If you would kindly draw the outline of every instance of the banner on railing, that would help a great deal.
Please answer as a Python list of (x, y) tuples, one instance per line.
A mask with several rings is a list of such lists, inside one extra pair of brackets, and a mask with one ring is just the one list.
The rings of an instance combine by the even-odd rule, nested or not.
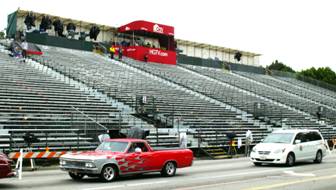
[[(23, 159), (43, 159), (58, 158), (64, 154), (69, 153), (79, 153), (82, 151), (54, 151), (48, 152), (50, 151), (46, 151), (42, 152), (23, 152)], [(20, 152), (12, 152), (7, 156), (11, 159), (18, 159), (20, 156)]]

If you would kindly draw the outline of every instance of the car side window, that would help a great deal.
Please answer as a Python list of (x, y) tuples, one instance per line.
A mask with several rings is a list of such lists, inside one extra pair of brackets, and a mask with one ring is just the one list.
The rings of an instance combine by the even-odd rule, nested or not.
[(298, 133), (295, 138), (294, 141), (295, 143), (296, 140), (300, 140), (301, 142), (302, 143), (306, 141), (305, 136), (303, 133)]
[(320, 134), (316, 132), (311, 132), (311, 137), (313, 141), (320, 140), (322, 139)]
[(314, 137), (312, 133), (313, 132), (309, 132), (304, 135), (305, 137), (305, 142), (307, 142), (314, 141)]
[(132, 153), (135, 152), (136, 144), (137, 143), (131, 143), (130, 147), (129, 148), (128, 153)]
[(145, 144), (146, 143), (136, 143), (136, 147), (139, 147), (142, 151), (143, 152), (148, 152), (148, 150)]
[(143, 143), (132, 143), (128, 151), (128, 153), (132, 153), (136, 151), (135, 150), (136, 148), (140, 148), (142, 152), (148, 152), (148, 150), (145, 144)]

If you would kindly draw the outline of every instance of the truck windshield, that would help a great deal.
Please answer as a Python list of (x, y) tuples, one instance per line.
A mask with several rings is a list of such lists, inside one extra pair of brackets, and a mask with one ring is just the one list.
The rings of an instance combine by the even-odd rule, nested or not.
[(292, 133), (272, 133), (268, 135), (263, 142), (264, 143), (281, 143), (290, 144), (292, 140), (294, 134)]
[(121, 152), (125, 152), (126, 147), (127, 149), (128, 142), (104, 142), (100, 144), (96, 149), (97, 150), (104, 151)]

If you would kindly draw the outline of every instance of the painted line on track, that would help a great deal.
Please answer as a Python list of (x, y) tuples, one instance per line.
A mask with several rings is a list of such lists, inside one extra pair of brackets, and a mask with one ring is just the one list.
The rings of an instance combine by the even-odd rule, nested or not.
[(241, 183), (241, 180), (237, 181), (227, 182), (222, 183), (210, 184), (205, 185), (201, 185), (186, 187), (178, 188), (172, 190), (189, 190), (202, 189), (214, 187), (222, 185), (227, 185)]
[(130, 184), (118, 185), (114, 185), (94, 187), (83, 189), (84, 190), (99, 190), (110, 189), (123, 188), (139, 186), (151, 185), (167, 183), (169, 181), (159, 181), (155, 182), (150, 182), (138, 183)]
[(215, 176), (203, 177), (198, 177), (191, 179), (194, 180), (211, 179), (213, 179), (227, 177), (233, 177), (246, 175), (250, 175), (259, 174), (275, 172), (282, 171), (287, 171), (288, 169), (286, 168), (284, 169), (276, 169), (266, 170), (256, 171), (250, 172), (252, 171), (238, 173), (234, 173), (222, 175)]
[(316, 175), (312, 173), (297, 173), (293, 171), (284, 171), (284, 173), (291, 176), (302, 177), (315, 177)]
[(336, 178), (336, 175), (331, 175), (333, 176), (327, 176), (315, 177), (307, 178), (305, 179), (292, 181), (288, 182), (280, 183), (269, 185), (267, 185), (256, 187), (245, 189), (248, 190), (267, 190), (273, 188), (279, 188), (291, 185), (313, 181), (322, 180), (326, 180)]

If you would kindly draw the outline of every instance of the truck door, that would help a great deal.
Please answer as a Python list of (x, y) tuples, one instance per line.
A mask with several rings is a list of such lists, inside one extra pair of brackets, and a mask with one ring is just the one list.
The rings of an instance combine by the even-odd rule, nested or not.
[(124, 173), (139, 172), (151, 170), (150, 163), (149, 158), (150, 160), (151, 154), (152, 153), (148, 151), (148, 149), (143, 142), (132, 142), (126, 154), (125, 159), (125, 166), (126, 167), (122, 168)]

